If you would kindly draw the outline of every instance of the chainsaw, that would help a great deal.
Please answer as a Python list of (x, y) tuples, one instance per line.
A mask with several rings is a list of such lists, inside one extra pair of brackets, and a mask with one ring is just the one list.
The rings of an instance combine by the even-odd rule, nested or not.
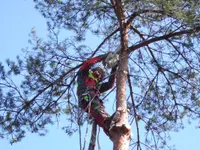
[(117, 65), (119, 61), (119, 57), (118, 52), (119, 52), (121, 48), (118, 49), (113, 52), (109, 52), (105, 60), (105, 64), (107, 65), (104, 65), (108, 68), (112, 68)]

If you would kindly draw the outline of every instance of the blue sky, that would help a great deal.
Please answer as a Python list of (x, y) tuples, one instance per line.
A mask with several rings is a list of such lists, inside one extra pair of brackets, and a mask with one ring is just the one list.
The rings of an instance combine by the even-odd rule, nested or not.
[[(13, 0), (7, 1), (5, 0), (1, 2), (0, 9), (0, 18), (1, 22), (0, 27), (0, 42), (1, 46), (0, 51), (0, 61), (4, 61), (8, 58), (14, 59), (16, 55), (20, 55), (22, 53), (21, 50), (23, 48), (28, 47), (28, 35), (33, 27), (36, 29), (38, 35), (45, 38), (47, 34), (46, 23), (44, 18), (34, 8), (33, 2), (30, 0)], [(49, 133), (44, 137), (40, 137), (36, 134), (28, 133), (26, 137), (20, 142), (10, 146), (8, 139), (0, 139), (1, 150), (63, 150), (68, 150), (72, 149), (75, 150), (79, 150), (79, 142), (78, 133), (69, 138), (61, 129), (62, 125), (62, 121), (59, 125), (49, 126)], [(177, 150), (199, 150), (200, 144), (199, 140), (200, 138), (200, 130), (196, 130), (195, 124), (192, 126), (187, 126), (185, 130), (178, 133), (171, 133), (172, 137), (170, 144), (176, 144)], [(104, 144), (101, 147), (102, 150), (107, 150), (112, 149), (112, 144), (106, 136), (102, 135), (100, 137), (100, 142)], [(82, 129), (82, 134), (84, 135), (86, 129)], [(134, 128), (133, 133), (134, 135)]]

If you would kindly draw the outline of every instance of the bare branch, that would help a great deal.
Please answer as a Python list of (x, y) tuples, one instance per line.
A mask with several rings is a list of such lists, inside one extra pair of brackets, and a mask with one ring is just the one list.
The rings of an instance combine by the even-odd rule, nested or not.
[(113, 35), (119, 31), (119, 28), (118, 28), (114, 31), (103, 40), (99, 46), (95, 49), (93, 54), (90, 56), (93, 57), (96, 53), (106, 41), (112, 37)]
[(95, 149), (95, 145), (97, 133), (97, 124), (95, 120), (94, 121), (92, 127), (92, 131), (91, 135), (90, 142), (88, 150), (94, 150)]
[(173, 37), (180, 36), (186, 34), (191, 34), (195, 32), (196, 32), (196, 33), (200, 31), (200, 26), (197, 27), (192, 29), (190, 29), (181, 31), (167, 34), (162, 36), (157, 37), (149, 39), (150, 40), (146, 40), (142, 42), (139, 44), (131, 46), (128, 48), (128, 53), (130, 53), (140, 48), (148, 45), (149, 44), (159, 41), (168, 39)]
[(128, 16), (129, 18), (126, 24), (128, 26), (130, 26), (133, 21), (135, 18), (136, 17), (142, 14), (149, 13), (158, 13), (162, 14), (165, 12), (162, 10), (142, 10), (138, 12), (134, 12), (132, 15)]
[(140, 146), (140, 135), (139, 130), (138, 117), (136, 107), (133, 96), (133, 90), (131, 82), (130, 76), (128, 73), (128, 82), (130, 90), (130, 94), (133, 107), (135, 121), (137, 132), (137, 140), (138, 140), (137, 142), (138, 146), (137, 144), (137, 150), (139, 150)]

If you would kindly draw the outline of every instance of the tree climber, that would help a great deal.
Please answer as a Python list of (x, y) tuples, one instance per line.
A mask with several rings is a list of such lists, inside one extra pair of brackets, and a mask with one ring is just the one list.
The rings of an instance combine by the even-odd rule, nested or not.
[[(90, 114), (95, 120), (99, 126), (103, 128), (105, 133), (109, 136), (109, 130), (113, 121), (118, 121), (115, 119), (119, 118), (119, 113), (115, 113), (111, 116), (106, 112), (105, 108), (101, 99), (99, 98), (101, 93), (102, 93), (112, 88), (114, 84), (115, 80), (117, 65), (117, 55), (112, 53), (113, 54), (110, 53), (103, 55), (97, 57), (91, 58), (85, 61), (78, 72), (78, 76), (77, 81), (78, 85), (77, 90), (77, 94), (79, 101), (79, 107), (80, 107), (86, 112)], [(109, 65), (110, 68), (112, 68), (108, 82), (103, 82), (102, 84), (102, 81), (104, 77), (104, 71), (100, 66), (93, 68), (91, 67), (95, 64), (102, 61), (103, 65)], [(110, 61), (108, 60), (113, 60), (112, 63), (107, 63)]]

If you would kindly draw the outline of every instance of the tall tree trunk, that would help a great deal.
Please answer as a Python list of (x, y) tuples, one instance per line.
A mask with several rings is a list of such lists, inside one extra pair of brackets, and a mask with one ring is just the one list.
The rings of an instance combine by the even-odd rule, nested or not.
[(111, 137), (113, 138), (111, 139), (113, 142), (113, 150), (127, 150), (129, 149), (129, 145), (131, 138), (131, 129), (129, 124), (128, 123), (128, 115), (126, 99), (126, 88), (127, 72), (127, 68), (128, 58), (126, 53), (124, 54), (122, 53), (121, 55), (119, 68), (117, 76), (117, 93), (116, 97), (117, 99), (116, 108), (119, 112), (120, 110), (120, 120), (116, 125), (116, 126), (112, 132)]
[(126, 84), (128, 72), (128, 51), (127, 53), (128, 45), (128, 28), (126, 25), (125, 18), (126, 18), (125, 14), (121, 0), (111, 0), (114, 9), (119, 21), (120, 27), (121, 42), (121, 46), (119, 66), (117, 74), (117, 83), (116, 81), (117, 87), (117, 91), (116, 100), (117, 98), (116, 107), (117, 111), (120, 111), (120, 120), (116, 125), (116, 126), (111, 132), (111, 139), (113, 142), (113, 150), (128, 150), (131, 138), (131, 128), (129, 124), (128, 123), (128, 115), (126, 99)]

